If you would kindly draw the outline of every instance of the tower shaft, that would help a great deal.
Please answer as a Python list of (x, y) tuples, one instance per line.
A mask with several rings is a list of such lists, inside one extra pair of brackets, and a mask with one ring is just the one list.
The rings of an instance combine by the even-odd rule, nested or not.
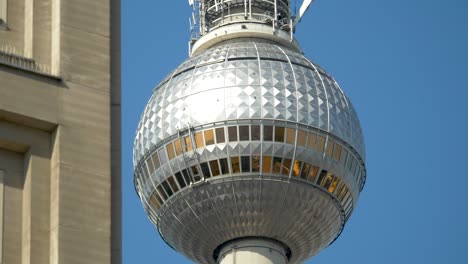
[(288, 260), (284, 246), (277, 242), (276, 241), (256, 238), (245, 238), (229, 242), (221, 248), (218, 260), (218, 264), (241, 264), (245, 263), (268, 264), (287, 264)]

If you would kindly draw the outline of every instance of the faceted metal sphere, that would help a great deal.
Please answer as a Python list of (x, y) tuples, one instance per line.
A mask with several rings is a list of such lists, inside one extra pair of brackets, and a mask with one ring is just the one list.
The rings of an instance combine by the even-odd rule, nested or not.
[(236, 238), (255, 237), (273, 239), (284, 245), (291, 263), (302, 262), (330, 244), (338, 237), (356, 205), (366, 177), (364, 140), (359, 122), (351, 103), (332, 77), (297, 51), (266, 40), (245, 38), (222, 42), (185, 62), (169, 75), (155, 90), (141, 118), (134, 144), (135, 186), (146, 211), (164, 240), (172, 247), (197, 263), (215, 263), (221, 245)]

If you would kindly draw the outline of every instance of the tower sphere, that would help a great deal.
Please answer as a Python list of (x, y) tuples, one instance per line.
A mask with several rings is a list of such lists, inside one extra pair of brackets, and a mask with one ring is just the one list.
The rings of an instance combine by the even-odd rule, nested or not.
[[(304, 57), (298, 45), (279, 38), (282, 31), (274, 37), (265, 37), (260, 34), (261, 29), (255, 29), (258, 34), (241, 34), (234, 37), (201, 39), (192, 51), (192, 56), (173, 71), (155, 88), (141, 118), (134, 143), (134, 184), (145, 210), (167, 244), (197, 263), (220, 263), (230, 244), (243, 239), (264, 240), (279, 246), (287, 264), (301, 262), (328, 246), (338, 237), (356, 205), (366, 177), (364, 140), (360, 124), (353, 106), (335, 80), (319, 66)], [(243, 25), (239, 30), (263, 25), (242, 21)]]

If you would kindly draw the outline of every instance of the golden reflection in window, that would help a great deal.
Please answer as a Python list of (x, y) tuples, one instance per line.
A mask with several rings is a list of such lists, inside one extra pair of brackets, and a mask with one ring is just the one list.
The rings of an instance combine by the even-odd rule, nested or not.
[(179, 189), (173, 177), (174, 176), (171, 176), (167, 178), (167, 180), (171, 187), (174, 192), (177, 192)]
[(252, 161), (252, 172), (259, 172), (260, 166), (260, 157), (258, 156), (253, 156), (251, 157)]
[(295, 160), (294, 163), (292, 170), (292, 176), (298, 177), (300, 173), (302, 162), (298, 160)]
[(156, 188), (161, 197), (162, 198), (164, 199), (162, 200), (167, 200), (168, 198), (167, 194), (166, 194), (161, 185), (158, 185)]
[(173, 195), (173, 191), (172, 190), (167, 182), (168, 181), (163, 181), (160, 186), (162, 185), (163, 188), (168, 196), (169, 197), (171, 197)]
[(345, 187), (345, 185), (343, 181), (341, 181), (335, 191), (335, 196), (338, 198), (343, 191)]
[(183, 188), (188, 184), (184, 181), (184, 180), (181, 173), (179, 172), (175, 173), (175, 175), (176, 179), (179, 184), (180, 187)]
[(171, 160), (175, 157), (175, 153), (172, 142), (168, 144), (167, 143), (166, 148), (169, 160)]
[(348, 189), (344, 184), (343, 187), (341, 191), (340, 192), (337, 197), (340, 201), (341, 203), (343, 200), (343, 199), (348, 192)]
[(308, 132), (308, 138), (307, 147), (310, 149), (315, 149), (316, 142), (316, 138), (317, 138), (316, 134), (314, 134), (310, 132)]
[(334, 142), (333, 141), (329, 139), (327, 145), (326, 151), (326, 155), (329, 157), (332, 157), (333, 153)]
[(326, 189), (328, 189), (331, 185), (334, 180), (334, 175), (329, 172), (328, 172), (326, 176), (322, 181), (320, 184), (322, 186)]
[(282, 158), (280, 157), (273, 157), (273, 165), (272, 172), (278, 174), (281, 172), (282, 160)]
[(281, 174), (289, 176), (289, 174), (291, 166), (292, 160), (290, 159), (284, 159), (284, 160), (282, 168)]
[(319, 136), (317, 136), (317, 140), (316, 149), (318, 152), (322, 152), (324, 151), (325, 143), (325, 137)]
[(243, 126), (239, 126), (239, 137), (240, 141), (247, 141), (251, 140), (249, 138), (249, 126), (247, 125), (241, 125)]
[(240, 173), (240, 166), (239, 162), (240, 164), (239, 157), (237, 156), (235, 157), (231, 157), (231, 162), (232, 170), (234, 174), (236, 173)]
[(224, 174), (229, 174), (229, 167), (228, 162), (226, 158), (223, 158), (218, 161), (220, 161), (221, 173)]
[(241, 168), (243, 173), (247, 173), (250, 172), (250, 156), (242, 156), (241, 159)]
[(181, 143), (179, 139), (178, 139), (174, 141), (174, 144), (176, 156), (178, 156), (182, 154), (182, 150)]
[(296, 137), (295, 132), (296, 134), (295, 129), (291, 128), (287, 128), (286, 131), (286, 143), (289, 144), (295, 144), (295, 135)]
[(263, 165), (262, 171), (265, 173), (271, 173), (271, 163), (272, 161), (271, 156), (263, 156), (263, 163), (262, 167)]
[(300, 146), (305, 147), (306, 145), (307, 136), (306, 131), (302, 130), (299, 130), (298, 133), (297, 144)]
[(319, 170), (319, 167), (315, 166), (312, 166), (309, 172), (308, 179), (309, 181), (314, 182)]
[(185, 151), (192, 151), (193, 149), (191, 141), (191, 138), (188, 136), (186, 136), (184, 137)]
[(156, 194), (153, 194), (150, 199), (151, 200), (151, 204), (155, 206), (154, 207), (157, 209), (155, 210), (159, 210), (161, 208), (161, 204), (157, 199), (155, 195)]
[(160, 164), (158, 154), (156, 151), (154, 154), (153, 152), (152, 158), (153, 164), (155, 168), (155, 170), (159, 168), (160, 166)]
[(327, 171), (326, 170), (322, 170), (319, 175), (317, 182), (317, 184), (321, 185), (322, 186), (323, 186), (323, 182), (327, 174)]
[(263, 129), (264, 129), (263, 136), (263, 140), (266, 141), (272, 141), (273, 139), (273, 126), (269, 126), (265, 125)]
[[(200, 163), (201, 172), (204, 178), (208, 178), (211, 177), (211, 176), (207, 161), (206, 162)], [(194, 175), (199, 175), (200, 173), (199, 174), (198, 170), (196, 166), (193, 166), (192, 169), (192, 171), (194, 171)], [(196, 172), (195, 169), (196, 169), (197, 169)]]
[(228, 127), (228, 132), (229, 142), (233, 142), (237, 141), (237, 127), (235, 126), (232, 126)]
[(210, 163), (211, 170), (213, 177), (218, 176), (220, 175), (220, 171), (219, 166), (217, 160), (212, 160), (208, 163)]
[(285, 128), (283, 127), (276, 126), (275, 129), (275, 142), (284, 142), (285, 132)]
[(151, 159), (146, 159), (148, 160), (145, 160), (147, 168), (148, 168), (149, 175), (152, 175), (154, 171), (154, 169)]
[(200, 148), (204, 147), (203, 136), (202, 132), (199, 132), (195, 133), (195, 140), (196, 148)]
[(259, 141), (260, 139), (260, 125), (251, 125), (251, 140), (254, 141)]
[(333, 153), (333, 158), (337, 161), (339, 161), (341, 157), (341, 153), (342, 149), (341, 144), (340, 146), (337, 142), (335, 145), (335, 147)]
[(214, 131), (211, 129), (204, 131), (205, 143), (206, 146), (211, 145), (215, 143), (214, 138)]
[(328, 189), (329, 192), (332, 193), (334, 192), (340, 180), (336, 177), (335, 178), (332, 183)]
[(311, 165), (308, 163), (304, 163), (303, 169), (302, 170), (300, 176), (303, 179), (307, 179), (308, 175)]
[(225, 136), (224, 127), (219, 127), (221, 128), (216, 128), (216, 138), (217, 144), (224, 143), (225, 141)]

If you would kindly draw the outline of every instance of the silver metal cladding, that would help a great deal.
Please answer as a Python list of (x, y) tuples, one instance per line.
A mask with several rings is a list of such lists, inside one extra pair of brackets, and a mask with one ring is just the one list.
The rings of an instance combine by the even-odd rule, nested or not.
[(187, 60), (156, 87), (142, 115), (134, 143), (134, 166), (135, 186), (146, 211), (165, 241), (172, 247), (198, 263), (216, 263), (213, 253), (220, 244), (241, 237), (262, 237), (275, 239), (290, 248), (290, 263), (302, 262), (326, 247), (338, 237), (356, 205), (366, 177), (364, 140), (359, 120), (351, 103), (331, 76), (298, 52), (263, 39), (244, 38), (222, 42)]

